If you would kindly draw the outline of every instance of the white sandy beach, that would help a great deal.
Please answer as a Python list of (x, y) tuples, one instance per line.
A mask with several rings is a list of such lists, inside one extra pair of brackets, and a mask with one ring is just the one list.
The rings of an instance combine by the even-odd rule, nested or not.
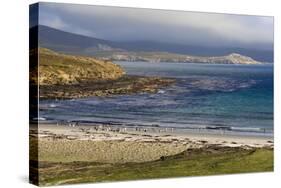
[(114, 128), (102, 130), (95, 128), (95, 126), (77, 126), (73, 127), (62, 125), (58, 126), (54, 124), (40, 124), (38, 131), (36, 127), (31, 126), (30, 131), (31, 140), (38, 140), (39, 154), (39, 160), (42, 161), (65, 162), (80, 161), (92, 161), (114, 163), (137, 162), (142, 162), (156, 160), (163, 156), (175, 155), (189, 148), (196, 148), (205, 147), (209, 145), (214, 145), (225, 147), (241, 147), (245, 148), (260, 147), (268, 147), (273, 148), (273, 138), (250, 136), (239, 136), (218, 134), (188, 133), (181, 133), (174, 131), (161, 132), (145, 130), (137, 131), (131, 128), (119, 129)]

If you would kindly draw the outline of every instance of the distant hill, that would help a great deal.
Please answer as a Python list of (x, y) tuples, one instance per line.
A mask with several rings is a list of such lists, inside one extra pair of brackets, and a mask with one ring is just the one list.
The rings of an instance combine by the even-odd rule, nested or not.
[(236, 53), (232, 53), (224, 56), (207, 56), (209, 57), (202, 56), (198, 56), (184, 55), (172, 53), (162, 52), (133, 52), (135, 53), (130, 52), (126, 52), (120, 53), (121, 52), (113, 54), (110, 56), (109, 54), (105, 59), (104, 57), (101, 59), (107, 60), (111, 60), (111, 61), (115, 60), (120, 61), (135, 61), (156, 62), (171, 62), (192, 63), (198, 63), (219, 64), (261, 64), (262, 62), (257, 61), (249, 57), (241, 55)]
[[(112, 44), (110, 41), (103, 40), (71, 33), (55, 29), (45, 26), (40, 25), (38, 30), (39, 32), (39, 43), (40, 47), (48, 48), (53, 50), (67, 53), (80, 54), (87, 54), (88, 51), (90, 53), (87, 55), (90, 55), (91, 51), (103, 51), (102, 45), (103, 46), (108, 46)], [(31, 28), (31, 30), (35, 30), (37, 26), (33, 28)]]
[(39, 68), (39, 85), (70, 84), (75, 84), (81, 81), (86, 80), (96, 81), (103, 80), (110, 80), (120, 78), (125, 73), (122, 68), (118, 65), (93, 58), (84, 57), (61, 54), (45, 48), (39, 48), (39, 57), (40, 61)]
[(257, 50), (253, 49), (233, 48), (223, 48), (207, 47), (187, 45), (166, 43), (151, 41), (142, 41), (122, 42), (118, 42), (100, 39), (76, 34), (71, 33), (45, 26), (41, 25), (32, 28), (29, 30), (36, 30), (39, 26), (39, 43), (40, 47), (48, 48), (56, 51), (71, 54), (93, 56), (101, 57), (105, 58), (113, 55), (125, 53), (150, 52), (163, 52), (179, 54), (183, 55), (202, 56), (225, 56), (232, 53), (235, 53), (250, 57), (258, 61), (265, 62), (273, 62), (273, 51), (269, 50)]

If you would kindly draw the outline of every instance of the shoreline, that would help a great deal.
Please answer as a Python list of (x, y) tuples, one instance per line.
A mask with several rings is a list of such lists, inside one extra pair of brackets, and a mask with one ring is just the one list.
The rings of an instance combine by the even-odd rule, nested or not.
[[(266, 129), (258, 128), (249, 128), (249, 130), (238, 127), (234, 127), (222, 126), (224, 127), (216, 126), (201, 126), (185, 127), (165, 126), (161, 126), (157, 124), (146, 124), (134, 123), (136, 124), (130, 123), (116, 122), (104, 121), (106, 122), (98, 121), (60, 121), (42, 120), (38, 122), (42, 126), (46, 125), (50, 125), (66, 127), (74, 127), (76, 126), (88, 128), (104, 129), (111, 130), (122, 130), (124, 129), (131, 132), (145, 132), (159, 134), (163, 133), (164, 134), (168, 134), (183, 135), (181, 136), (188, 135), (205, 135), (221, 137), (221, 136), (234, 137), (246, 137), (246, 138), (250, 137), (257, 138), (274, 139), (274, 134)], [(37, 123), (36, 121), (33, 122)]]
[(188, 133), (168, 132), (137, 131), (130, 129), (109, 129), (105, 127), (102, 129), (96, 129), (95, 126), (78, 126), (72, 127), (53, 124), (41, 124), (37, 127), (31, 125), (30, 130), (30, 135), (31, 139), (37, 139), (38, 143), (39, 161), (65, 162), (80, 161), (90, 161), (111, 163), (144, 162), (156, 160), (163, 156), (175, 155), (188, 149), (200, 148), (212, 146), (221, 147), (229, 147), (246, 149), (261, 148), (268, 148), (273, 149), (274, 145), (273, 138), (250, 136), (223, 135), (217, 134)]

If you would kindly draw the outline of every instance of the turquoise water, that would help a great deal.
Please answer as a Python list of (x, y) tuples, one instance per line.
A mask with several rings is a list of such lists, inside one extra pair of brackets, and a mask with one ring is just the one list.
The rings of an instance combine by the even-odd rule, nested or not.
[(232, 132), (248, 134), (262, 134), (273, 135), (273, 64), (255, 65), (222, 65), (171, 63), (122, 62), (115, 62), (124, 68), (128, 74), (133, 75), (170, 77), (176, 79), (176, 84), (166, 88), (162, 88), (157, 94), (149, 94), (145, 93), (133, 95), (116, 96), (108, 98), (99, 98), (95, 97), (73, 100), (64, 100), (58, 101), (48, 100), (40, 102), (40, 115), (51, 120), (63, 120), (80, 121), (101, 122), (131, 125), (153, 125), (189, 129), (225, 129)]

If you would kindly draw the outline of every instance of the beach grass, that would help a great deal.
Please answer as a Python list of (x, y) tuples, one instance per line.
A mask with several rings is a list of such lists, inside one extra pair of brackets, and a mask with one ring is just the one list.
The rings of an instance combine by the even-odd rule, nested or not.
[(273, 171), (273, 149), (267, 148), (261, 148), (243, 149), (240, 147), (227, 147), (209, 146), (206, 148), (188, 149), (185, 151), (175, 155), (162, 157), (158, 160), (148, 162), (134, 163), (109, 163), (85, 162), (70, 162), (64, 163), (44, 162), (40, 161), (39, 170), (39, 185), (54, 185), (96, 182), (119, 181), (143, 179), (164, 178), (192, 176), (217, 175), (226, 174), (260, 172), (268, 172)]

